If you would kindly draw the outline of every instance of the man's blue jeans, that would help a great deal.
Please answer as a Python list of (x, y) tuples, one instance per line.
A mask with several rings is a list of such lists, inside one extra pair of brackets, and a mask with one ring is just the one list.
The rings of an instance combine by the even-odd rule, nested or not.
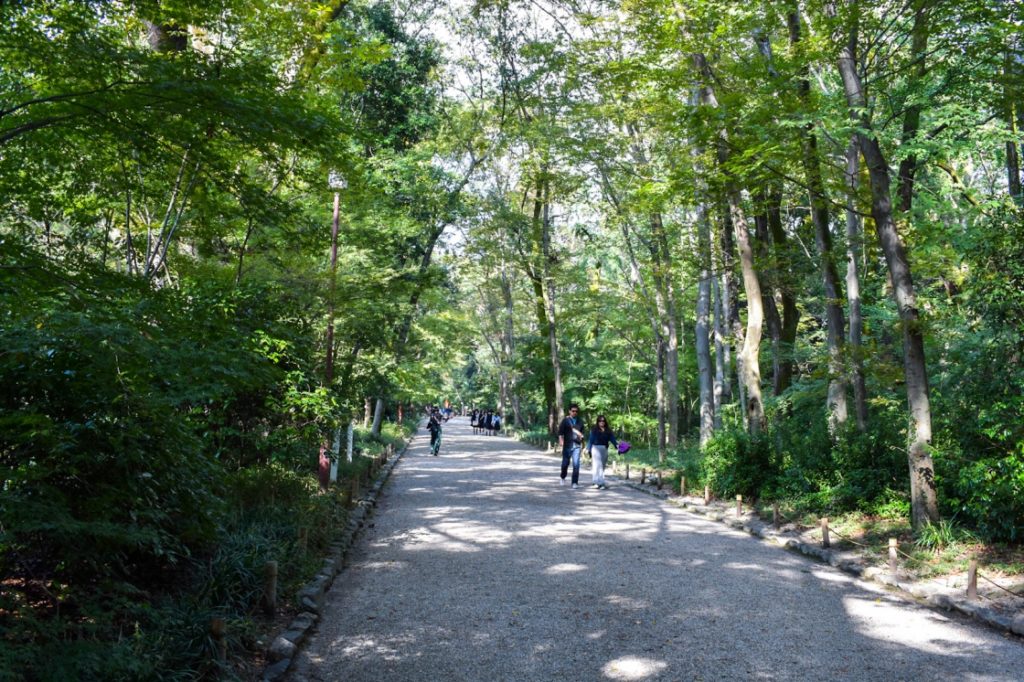
[(572, 467), (572, 475), (571, 482), (577, 485), (579, 478), (581, 456), (581, 443), (572, 443), (563, 445), (561, 469), (561, 478), (565, 479), (571, 457)]

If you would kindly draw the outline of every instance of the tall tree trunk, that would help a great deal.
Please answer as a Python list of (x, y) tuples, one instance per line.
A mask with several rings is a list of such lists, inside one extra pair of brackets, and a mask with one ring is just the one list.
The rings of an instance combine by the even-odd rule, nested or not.
[(655, 296), (664, 342), (665, 415), (667, 422), (666, 445), (674, 447), (678, 444), (679, 422), (678, 358), (679, 354), (678, 321), (675, 306), (675, 299), (670, 254), (661, 213), (655, 213), (650, 216), (650, 223), (652, 230), (651, 248), (652, 256), (652, 271), (655, 287)]
[[(501, 290), (504, 307), (504, 322), (502, 344), (509, 366), (513, 366), (516, 351), (514, 331), (514, 312), (511, 282), (506, 264), (503, 259), (501, 267)], [(513, 425), (520, 428), (524, 425), (520, 411), (520, 406), (516, 387), (517, 383), (515, 372), (513, 369), (509, 374), (509, 397), (514, 417)]]
[(549, 180), (545, 178), (543, 185), (543, 202), (542, 253), (542, 270), (545, 283), (546, 305), (546, 313), (548, 324), (548, 334), (551, 352), (551, 359), (555, 393), (554, 398), (556, 413), (555, 424), (560, 423), (564, 415), (563, 392), (556, 320), (555, 285), (552, 270), (551, 236), (552, 228), (550, 218), (550, 197)]
[(838, 67), (851, 113), (858, 127), (857, 138), (868, 172), (872, 197), (872, 215), (893, 286), (893, 293), (899, 312), (903, 336), (905, 377), (912, 430), (911, 440), (908, 450), (908, 463), (910, 476), (912, 521), (914, 528), (939, 520), (934, 466), (929, 449), (932, 434), (928, 380), (924, 351), (924, 341), (911, 273), (906, 251), (895, 224), (891, 201), (891, 184), (889, 166), (867, 115), (866, 99), (857, 65), (856, 26), (840, 49)]
[[(733, 223), (747, 304), (747, 324), (742, 349), (739, 354), (738, 361), (742, 385), (745, 390), (744, 411), (746, 416), (748, 431), (755, 436), (761, 432), (765, 416), (760, 384), (759, 352), (763, 320), (761, 289), (755, 267), (748, 226), (742, 206), (739, 185), (728, 168), (730, 153), (727, 136), (727, 131), (723, 128), (719, 136), (718, 157), (726, 175), (726, 195), (729, 205), (729, 214)], [(718, 103), (711, 85), (713, 78), (704, 54), (694, 53), (694, 62), (702, 79), (701, 102), (717, 109)]]
[(760, 192), (758, 197), (759, 211), (754, 217), (756, 244), (756, 257), (761, 266), (761, 271), (770, 273), (764, 280), (765, 285), (762, 293), (762, 303), (764, 308), (766, 325), (771, 342), (773, 366), (772, 377), (774, 396), (781, 393), (781, 368), (783, 360), (782, 338), (782, 321), (776, 302), (776, 293), (779, 289), (778, 284), (779, 273), (772, 255), (771, 237), (768, 228), (767, 205), (768, 198), (764, 192)]
[(772, 239), (774, 258), (773, 265), (779, 281), (779, 296), (782, 306), (780, 344), (780, 353), (781, 357), (775, 392), (779, 395), (791, 385), (794, 372), (794, 354), (800, 314), (796, 301), (797, 284), (793, 269), (793, 245), (787, 237), (783, 226), (781, 213), (782, 189), (779, 184), (773, 184), (769, 187), (767, 215), (768, 226)]
[(1022, 191), (1020, 160), (1020, 155), (1018, 149), (1019, 131), (1018, 118), (1018, 98), (1020, 93), (1019, 84), (1022, 73), (1015, 60), (1014, 49), (1008, 49), (1005, 56), (1004, 77), (1004, 96), (1005, 118), (1009, 131), (1009, 137), (1006, 142), (1006, 166), (1009, 196), (1019, 206), (1024, 205), (1024, 195)]
[(656, 366), (656, 388), (657, 410), (657, 435), (659, 462), (664, 462), (666, 458), (666, 405), (667, 399), (665, 387), (666, 344), (664, 339), (656, 329), (655, 342), (655, 351), (657, 359)]
[[(723, 400), (727, 403), (733, 402), (733, 375), (739, 376), (739, 352), (743, 342), (743, 330), (740, 320), (739, 312), (738, 289), (735, 278), (735, 249), (733, 235), (733, 227), (727, 204), (721, 207), (722, 218), (719, 239), (720, 269), (720, 301), (722, 309), (722, 322), (725, 380), (723, 387)], [(737, 393), (742, 394), (742, 386), (737, 386)], [(740, 403), (744, 399), (740, 394)]]
[(706, 444), (713, 434), (715, 426), (715, 390), (710, 348), (709, 317), (711, 302), (711, 291), (713, 275), (711, 271), (711, 244), (709, 218), (705, 203), (700, 203), (698, 207), (697, 225), (698, 233), (698, 257), (700, 264), (700, 269), (696, 307), (695, 342), (700, 402), (700, 445)]
[[(926, 54), (929, 31), (927, 10), (930, 0), (913, 0), (914, 20), (912, 32), (911, 62), (913, 66), (911, 80), (912, 85), (919, 85), (927, 72)], [(914, 194), (914, 181), (918, 163), (916, 156), (911, 154), (901, 161), (898, 172), (897, 195), (899, 199), (899, 210), (904, 213), (910, 213)], [(922, 108), (920, 103), (915, 102), (906, 108), (901, 138), (901, 146), (912, 144), (919, 131)]]
[(718, 278), (712, 277), (713, 330), (715, 353), (715, 370), (713, 386), (715, 410), (714, 415), (714, 429), (717, 430), (722, 428), (721, 407), (727, 399), (726, 394), (728, 386), (727, 374), (728, 370), (728, 345), (725, 339), (724, 326), (725, 313), (724, 308), (724, 303)]
[(859, 264), (862, 239), (862, 233), (860, 217), (856, 209), (857, 204), (856, 199), (858, 186), (859, 164), (857, 141), (854, 136), (846, 151), (846, 187), (847, 191), (846, 214), (847, 253), (846, 288), (850, 316), (848, 333), (849, 349), (854, 401), (854, 409), (857, 427), (860, 432), (866, 431), (868, 420), (867, 398), (863, 359), (862, 335), (863, 329), (863, 320), (861, 308)]
[(376, 403), (371, 431), (372, 436), (379, 438), (381, 434), (381, 428), (384, 411), (384, 400), (381, 398), (377, 398)]
[[(528, 260), (527, 271), (534, 294), (534, 309), (540, 334), (549, 339), (548, 343), (543, 346), (546, 357), (546, 367), (553, 368), (553, 361), (550, 354), (551, 347), (544, 278), (545, 266), (543, 265), (544, 253), (543, 245), (544, 237), (543, 213), (544, 208), (542, 184), (539, 179), (535, 186), (531, 227), (531, 253)], [(552, 372), (545, 371), (543, 382), (547, 423), (549, 434), (554, 435), (560, 421), (558, 415), (561, 408), (556, 402), (555, 380)]]
[[(812, 221), (819, 255), (826, 310), (829, 384), (827, 402), (830, 426), (833, 432), (846, 423), (848, 414), (845, 374), (843, 364), (843, 352), (845, 325), (841, 301), (842, 294), (833, 252), (828, 202), (821, 172), (817, 140), (812, 123), (808, 123), (801, 131), (802, 151), (802, 162), (809, 193)], [(791, 44), (798, 53), (802, 53), (801, 22), (798, 8), (795, 2), (787, 17)], [(798, 93), (807, 115), (811, 115), (809, 69), (808, 65), (801, 65)]]
[(364, 407), (363, 428), (368, 428), (372, 417), (373, 409), (373, 405), (371, 397), (364, 397)]

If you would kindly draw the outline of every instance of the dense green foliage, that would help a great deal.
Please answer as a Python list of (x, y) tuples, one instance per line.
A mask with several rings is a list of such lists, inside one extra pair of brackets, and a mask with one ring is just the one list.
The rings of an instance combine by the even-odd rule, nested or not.
[[(317, 491), (318, 452), (348, 423), (359, 421), (358, 448), (373, 453), (409, 433), (393, 423), (401, 407), (442, 400), (500, 408), (508, 425), (543, 443), (568, 402), (581, 402), (588, 425), (601, 413), (634, 446), (630, 462), (676, 468), (691, 484), (820, 512), (915, 518), (923, 546), (939, 546), (966, 528), (989, 540), (1019, 541), (1024, 521), (1024, 225), (1020, 189), (1022, 47), (1019, 6), (994, 0), (830, 3), (631, 0), (484, 0), (463, 4), (332, 0), (0, 2), (0, 673), (13, 678), (192, 679), (239, 673), (264, 624), (255, 613), (260, 565), (271, 557), (281, 563), (282, 594), (294, 594), (346, 512), (339, 490)], [(217, 664), (207, 626), (214, 616), (229, 620), (230, 671)], [(907, 255), (908, 279), (894, 275), (890, 224)], [(939, 502), (932, 515), (910, 491), (923, 481)], [(337, 268), (331, 266), (332, 200), (338, 201)], [(914, 374), (913, 339), (920, 338), (925, 382)], [(858, 418), (856, 377), (863, 377), (865, 413)], [(865, 86), (863, 103), (845, 86), (855, 76)], [(298, 549), (298, 529), (310, 529), (308, 552)], [(356, 475), (368, 463), (358, 456), (342, 473)], [(384, 427), (369, 427), (379, 397)], [(896, 304), (905, 291), (912, 282), (914, 305)]]
[[(399, 445), (415, 425), (415, 411), (403, 430), (392, 423), (399, 405), (433, 400), (444, 362), (424, 368), (416, 359), (434, 353), (446, 334), (442, 316), (423, 316), (447, 303), (446, 270), (429, 258), (445, 228), (463, 212), (459, 171), (447, 162), (472, 135), (445, 128), (459, 113), (439, 94), (439, 47), (410, 33), (386, 3), (164, 2), (4, 3), (0, 12), (0, 553), (0, 679), (193, 679), (245, 673), (246, 657), (270, 623), (260, 620), (258, 606), (264, 561), (278, 561), (283, 609), (320, 564), (319, 555), (345, 520), (348, 485), (387, 444)], [(357, 428), (355, 462), (340, 462), (343, 485), (321, 494), (315, 477), (319, 448), (351, 420), (369, 396), (384, 398), (388, 419), (379, 432)], [(337, 276), (331, 276), (331, 170), (344, 176)], [(228, 622), (229, 660), (220, 664), (208, 630), (213, 616)], [(330, 382), (324, 374), (329, 347), (335, 369)], [(333, 346), (324, 333), (332, 310)]]
[[(488, 167), (490, 191), (470, 241), (463, 291), (482, 341), (464, 376), (464, 392), (480, 403), (498, 404), (529, 433), (546, 431), (545, 415), (580, 401), (588, 424), (601, 414), (636, 445), (633, 462), (677, 466), (697, 485), (711, 484), (716, 494), (785, 500), (804, 510), (907, 516), (911, 505), (907, 452), (916, 432), (908, 405), (901, 316), (875, 225), (871, 179), (862, 159), (850, 185), (845, 149), (858, 130), (878, 141), (888, 163), (894, 222), (909, 255), (930, 390), (930, 444), (939, 513), (994, 540), (1019, 540), (1024, 523), (1021, 477), (1024, 414), (1020, 258), (1022, 213), (1007, 178), (1021, 178), (1007, 145), (1019, 156), (1020, 11), (1000, 2), (838, 3), (834, 17), (822, 3), (639, 2), (545, 3), (548, 14), (533, 12), (530, 3), (479, 3), (463, 38), (472, 41), (499, 100), (509, 102), (501, 162)], [(759, 356), (765, 415), (759, 434), (751, 434), (739, 399), (746, 391), (737, 362), (747, 336), (750, 299), (740, 272), (736, 220), (745, 214), (766, 316)], [(710, 279), (711, 368), (715, 390), (713, 434), (701, 445), (701, 399), (694, 332), (701, 285)], [(850, 35), (866, 52), (854, 56), (868, 96), (866, 112), (849, 106), (838, 64)], [(832, 360), (822, 262), (827, 258), (839, 271), (837, 295), (845, 343)], [(854, 260), (863, 322), (860, 349), (850, 345), (846, 264)], [(815, 196), (827, 210), (832, 255), (823, 257), (814, 222)], [(851, 385), (858, 366), (863, 367), (867, 419), (858, 426)], [(786, 296), (792, 296), (795, 335), (790, 343), (771, 325), (786, 325)], [(835, 413), (829, 388), (836, 381), (846, 397), (845, 419)], [(807, 149), (822, 178), (817, 195), (807, 160)], [(559, 377), (547, 329), (555, 319)], [(678, 347), (677, 389), (670, 385), (674, 347)], [(555, 380), (562, 384), (563, 406), (553, 405)], [(701, 87), (714, 91), (715, 106), (701, 99)], [(775, 385), (784, 364), (791, 365), (791, 377)]]

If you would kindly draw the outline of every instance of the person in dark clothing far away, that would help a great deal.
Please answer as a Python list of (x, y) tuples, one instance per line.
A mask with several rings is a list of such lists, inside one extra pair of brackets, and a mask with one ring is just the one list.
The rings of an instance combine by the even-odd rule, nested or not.
[(572, 464), (572, 471), (571, 484), (573, 489), (578, 488), (581, 452), (584, 436), (584, 429), (582, 419), (578, 416), (579, 406), (573, 402), (569, 409), (569, 414), (561, 423), (558, 431), (559, 443), (562, 453), (560, 485), (564, 486), (566, 482), (566, 477), (570, 460)]
[(431, 447), (431, 453), (437, 457), (440, 446), (442, 431), (442, 425), (441, 427), (442, 417), (440, 411), (436, 409), (432, 411), (427, 427), (430, 433), (431, 437), (430, 443)]

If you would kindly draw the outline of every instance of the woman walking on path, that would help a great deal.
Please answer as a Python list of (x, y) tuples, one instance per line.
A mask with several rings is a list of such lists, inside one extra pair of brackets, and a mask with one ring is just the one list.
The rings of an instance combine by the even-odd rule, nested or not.
[(578, 488), (581, 449), (584, 433), (582, 420), (578, 417), (579, 407), (574, 402), (569, 409), (569, 414), (561, 423), (558, 432), (559, 442), (562, 452), (561, 474), (560, 485), (564, 486), (570, 459), (572, 463), (572, 476), (571, 480), (572, 488)]
[(618, 442), (613, 432), (610, 428), (604, 415), (599, 415), (594, 427), (590, 432), (587, 448), (592, 457), (592, 482), (597, 489), (607, 489), (608, 487), (605, 482), (604, 470), (607, 463), (609, 443), (617, 446)]

